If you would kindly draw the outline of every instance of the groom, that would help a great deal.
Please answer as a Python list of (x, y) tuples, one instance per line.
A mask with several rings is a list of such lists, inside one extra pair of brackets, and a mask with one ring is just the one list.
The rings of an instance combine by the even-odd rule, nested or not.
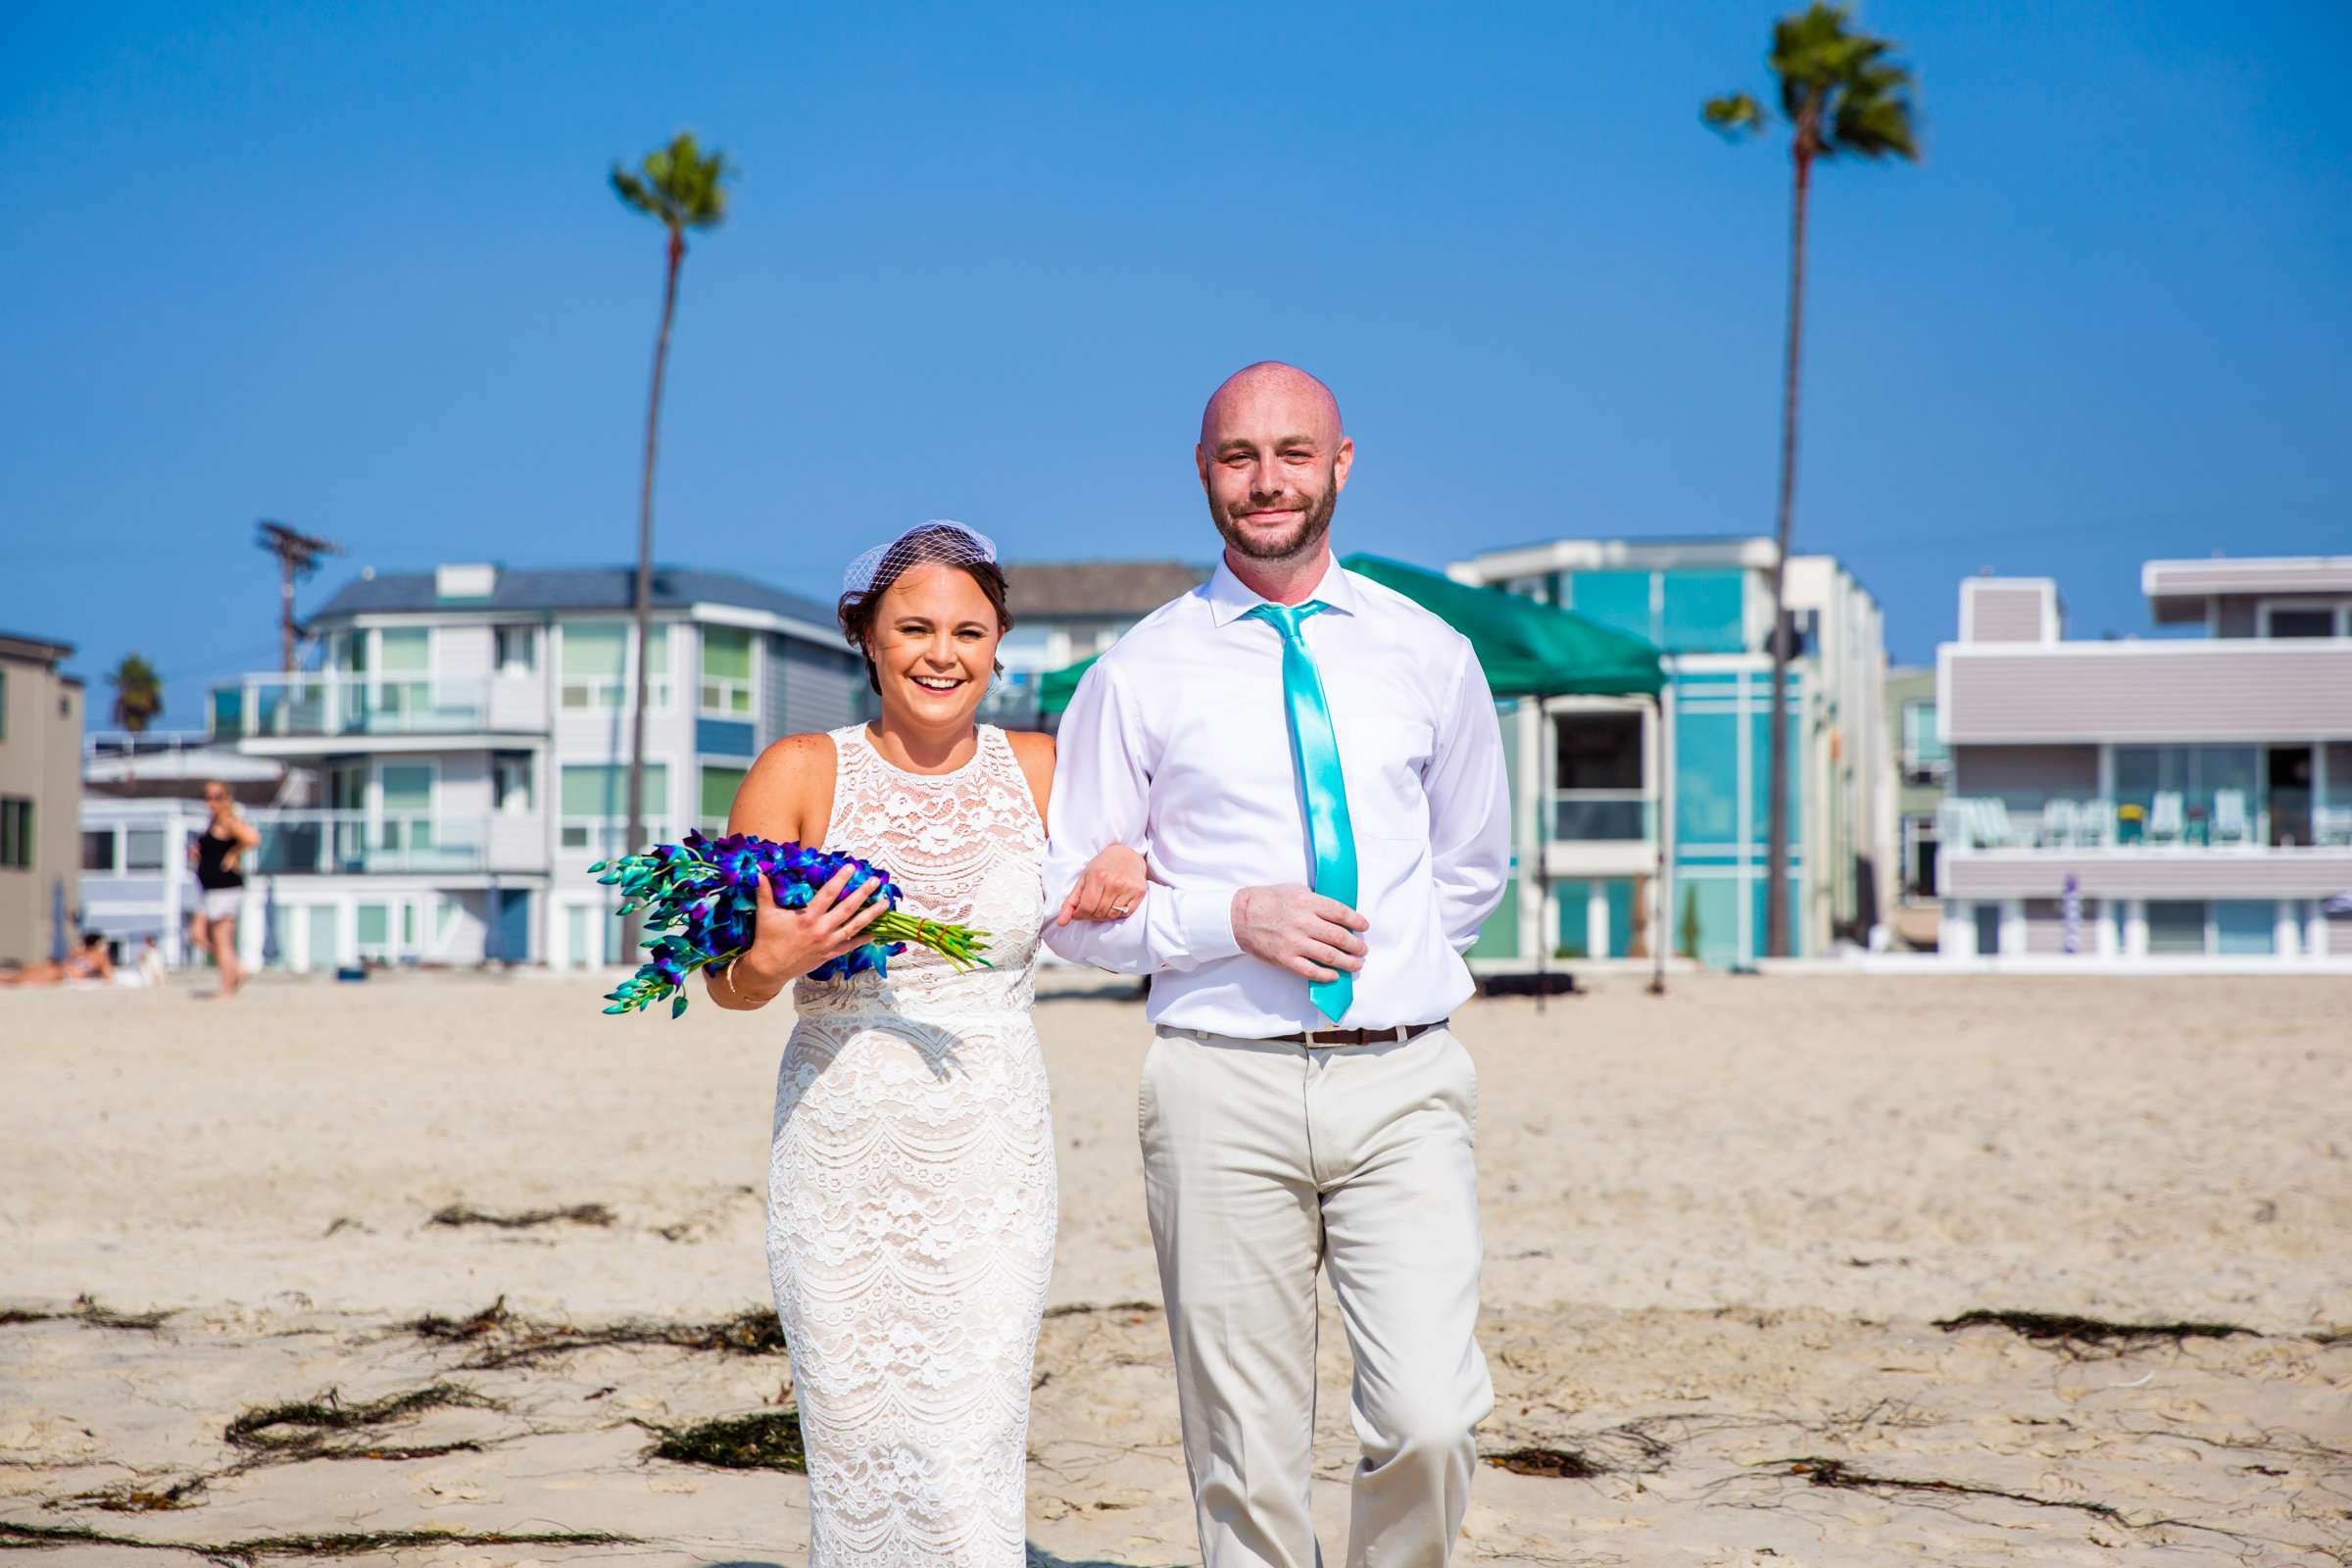
[(1098, 850), (1116, 841), (1147, 851), (1154, 879), (1138, 906), (1115, 922), (1048, 925), (1047, 942), (1063, 956), (1152, 978), (1140, 1111), (1149, 1211), (1166, 1303), (1204, 1568), (1312, 1568), (1321, 1560), (1308, 1515), (1320, 1264), (1327, 1263), (1355, 1362), (1351, 1407), (1363, 1453), (1353, 1479), (1348, 1565), (1369, 1568), (1445, 1564), (1453, 1551), (1492, 1387), (1474, 1337), (1482, 1250), (1473, 1151), (1477, 1075), (1446, 1018), (1474, 990), (1461, 955), (1499, 900), (1512, 847), (1499, 726), (1486, 680), (1467, 640), (1412, 602), (1335, 564), (1327, 532), (1354, 455), (1330, 390), (1297, 368), (1267, 362), (1236, 372), (1206, 406), (1195, 461), (1225, 553), (1210, 581), (1144, 619), (1085, 675), (1060, 727), (1045, 884), (1059, 897)]

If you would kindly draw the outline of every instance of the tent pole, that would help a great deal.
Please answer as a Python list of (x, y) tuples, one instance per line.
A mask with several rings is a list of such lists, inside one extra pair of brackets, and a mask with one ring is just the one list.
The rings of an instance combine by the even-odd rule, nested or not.
[(1555, 938), (1549, 900), (1548, 849), (1551, 833), (1556, 761), (1556, 742), (1548, 704), (1551, 694), (1538, 694), (1534, 699), (1537, 716), (1538, 789), (1537, 812), (1538, 901), (1537, 992), (1536, 1011), (1541, 1015), (1547, 1010), (1548, 956)]
[(1656, 848), (1656, 869), (1653, 879), (1652, 977), (1648, 992), (1655, 997), (1666, 995), (1666, 951), (1671, 938), (1670, 911), (1672, 903), (1667, 880), (1670, 810), (1669, 788), (1672, 778), (1672, 736), (1662, 687), (1651, 695), (1657, 729), (1656, 819), (1652, 830)]

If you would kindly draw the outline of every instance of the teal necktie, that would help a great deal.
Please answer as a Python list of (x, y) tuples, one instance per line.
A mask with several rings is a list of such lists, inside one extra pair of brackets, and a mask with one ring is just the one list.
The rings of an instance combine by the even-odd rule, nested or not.
[[(1261, 603), (1247, 614), (1274, 625), (1283, 637), (1283, 679), (1291, 751), (1302, 800), (1315, 892), (1353, 908), (1358, 897), (1357, 860), (1342, 764), (1326, 698), (1316, 663), (1301, 635), (1304, 620), (1332, 607), (1320, 601), (1309, 601), (1294, 608)], [(1348, 1009), (1352, 1000), (1352, 975), (1344, 970), (1332, 981), (1310, 983), (1309, 995), (1317, 1009), (1336, 1025)]]

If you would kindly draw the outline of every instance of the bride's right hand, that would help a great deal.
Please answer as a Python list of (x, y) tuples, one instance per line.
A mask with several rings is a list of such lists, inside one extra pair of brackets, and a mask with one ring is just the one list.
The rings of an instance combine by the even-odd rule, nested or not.
[(799, 909), (777, 906), (767, 878), (760, 878), (756, 889), (757, 908), (753, 945), (734, 962), (741, 975), (730, 975), (737, 995), (747, 1000), (760, 991), (772, 996), (774, 992), (864, 943), (866, 929), (891, 907), (887, 901), (875, 896), (879, 884), (869, 882), (855, 892), (845, 892), (853, 870), (845, 865)]

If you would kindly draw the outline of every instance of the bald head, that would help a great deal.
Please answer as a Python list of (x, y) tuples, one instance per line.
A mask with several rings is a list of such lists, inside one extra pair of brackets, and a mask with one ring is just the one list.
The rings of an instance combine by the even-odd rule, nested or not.
[(1266, 361), (1254, 363), (1231, 374), (1212, 394), (1203, 410), (1200, 444), (1213, 449), (1221, 423), (1237, 422), (1245, 410), (1280, 413), (1294, 424), (1324, 439), (1333, 448), (1343, 438), (1342, 418), (1335, 395), (1319, 378), (1283, 362)]
[(1204, 410), (1195, 460), (1213, 519), (1235, 558), (1264, 563), (1320, 561), (1332, 514), (1352, 464), (1352, 443), (1344, 432), (1336, 398), (1321, 380), (1288, 364), (1261, 361), (1232, 374), (1214, 391)]

